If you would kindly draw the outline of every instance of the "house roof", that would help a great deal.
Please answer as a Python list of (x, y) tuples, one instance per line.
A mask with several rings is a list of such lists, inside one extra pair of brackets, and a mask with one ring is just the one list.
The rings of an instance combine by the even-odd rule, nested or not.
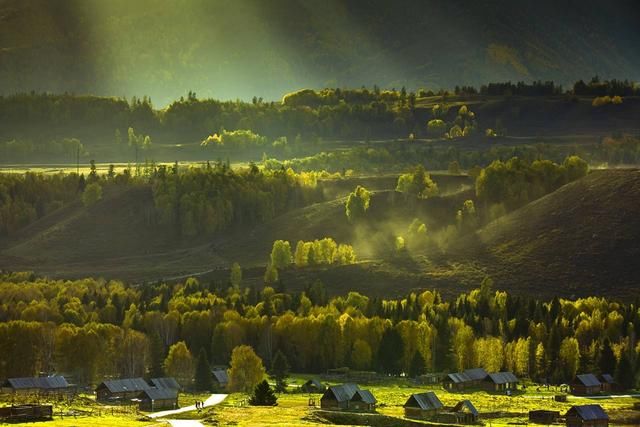
[(177, 381), (172, 377), (165, 377), (161, 378), (153, 378), (150, 380), (151, 384), (157, 388), (166, 388), (179, 390), (181, 388)]
[(441, 409), (443, 405), (437, 396), (434, 392), (427, 392), (423, 393), (412, 394), (404, 405), (404, 407), (414, 407), (416, 406), (423, 410), (437, 409)]
[(473, 381), (482, 380), (486, 378), (488, 374), (487, 373), (484, 368), (475, 368), (471, 369), (468, 369), (463, 372)]
[(581, 418), (586, 421), (591, 420), (599, 420), (610, 419), (606, 413), (600, 405), (593, 404), (586, 405), (574, 406), (570, 408), (566, 415), (577, 415)]
[(354, 394), (350, 400), (353, 401), (361, 401), (368, 404), (375, 404), (377, 401), (375, 397), (373, 395), (369, 390), (365, 390), (359, 389)]
[(470, 400), (462, 400), (455, 405), (453, 409), (453, 412), (465, 412), (465, 409), (469, 412), (476, 416), (478, 416), (478, 412), (474, 405), (472, 404)]
[(313, 386), (317, 388), (324, 388), (324, 386), (318, 379), (314, 378), (312, 379), (310, 379), (303, 384), (306, 386)]
[(226, 370), (214, 370), (212, 371), (213, 379), (216, 381), (220, 384), (227, 384), (229, 381), (228, 375)]
[(360, 390), (356, 384), (350, 383), (346, 383), (341, 385), (331, 386), (325, 393), (325, 397), (329, 393), (333, 394), (338, 402), (343, 402), (351, 400), (355, 393)]
[(145, 396), (151, 400), (155, 401), (156, 400), (166, 400), (177, 399), (178, 393), (178, 389), (168, 388), (150, 388), (143, 390), (140, 394), (140, 398), (144, 398)]
[(6, 381), (11, 388), (16, 389), (35, 389), (33, 388), (48, 390), (68, 388), (69, 384), (63, 376), (53, 376), (49, 377), (33, 377), (11, 378)]
[(99, 388), (103, 385), (112, 393), (130, 392), (141, 391), (151, 388), (142, 378), (130, 378), (132, 379), (127, 379), (107, 380), (102, 382), (98, 387)]
[(602, 384), (601, 383), (594, 374), (582, 374), (576, 376), (576, 381), (581, 383), (585, 386), (590, 387), (595, 386), (599, 386)]
[(511, 372), (500, 372), (496, 373), (489, 373), (488, 376), (489, 379), (496, 384), (518, 383), (518, 378)]
[(601, 379), (603, 383), (614, 384), (616, 383), (615, 379), (609, 374), (603, 374), (601, 375), (600, 376), (600, 381)]
[(446, 376), (453, 382), (456, 383), (463, 383), (472, 381), (470, 377), (467, 374), (463, 373), (451, 373)]

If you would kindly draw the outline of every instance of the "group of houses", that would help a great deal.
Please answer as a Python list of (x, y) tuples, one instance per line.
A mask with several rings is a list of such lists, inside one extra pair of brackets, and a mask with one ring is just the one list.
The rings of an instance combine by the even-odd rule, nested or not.
[(619, 391), (620, 389), (613, 377), (609, 374), (604, 374), (597, 376), (594, 374), (580, 374), (573, 379), (569, 385), (571, 393), (575, 395), (592, 395), (602, 393), (609, 393), (613, 391)]
[(149, 383), (141, 378), (136, 378), (105, 380), (96, 387), (96, 401), (104, 403), (126, 403), (131, 402), (138, 403), (140, 410), (147, 411), (154, 411), (178, 408), (178, 398), (181, 387), (174, 378), (166, 377), (164, 378), (152, 378)]
[(481, 388), (490, 391), (509, 391), (516, 390), (519, 382), (518, 378), (511, 372), (504, 372), (488, 373), (482, 368), (474, 368), (460, 372), (447, 374), (443, 380), (443, 386), (446, 390), (453, 391), (460, 391), (471, 388)]
[(1, 386), (2, 393), (7, 394), (23, 394), (43, 396), (62, 396), (75, 394), (77, 388), (73, 385), (69, 384), (64, 376), (44, 376), (42, 377), (30, 377), (10, 378), (4, 381)]
[[(445, 407), (434, 391), (411, 394), (403, 406), (405, 417), (447, 424), (477, 424), (479, 416), (479, 412), (470, 400), (461, 400), (452, 406)], [(371, 391), (360, 388), (357, 384), (349, 383), (326, 387), (316, 379), (307, 381), (301, 388), (302, 391), (313, 393), (323, 393), (320, 402), (321, 409), (360, 412), (371, 412), (375, 410), (377, 400)], [(567, 427), (608, 427), (609, 417), (600, 405), (591, 405), (580, 405), (571, 407), (564, 416)], [(561, 417), (558, 411), (537, 410), (529, 412), (530, 421), (535, 423), (550, 424), (556, 423)], [(487, 374), (487, 376), (493, 375), (492, 383), (512, 387), (518, 380), (504, 373)], [(469, 378), (475, 378), (467, 381), (476, 381), (476, 385), (483, 385), (487, 380), (478, 369), (463, 373)]]

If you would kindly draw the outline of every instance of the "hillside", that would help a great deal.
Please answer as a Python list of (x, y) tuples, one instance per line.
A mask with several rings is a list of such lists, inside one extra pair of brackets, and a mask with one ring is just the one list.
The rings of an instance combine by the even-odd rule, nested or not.
[(7, 0), (0, 1), (0, 93), (39, 91), (87, 93), (133, 96), (148, 95), (161, 106), (193, 89), (200, 95), (225, 99), (250, 99), (254, 95), (276, 100), (294, 87), (357, 87), (361, 85), (437, 89), (491, 81), (551, 79), (564, 84), (593, 76), (639, 79), (640, 58), (638, 54), (640, 9), (634, 0), (563, 2), (514, 0), (487, 0), (483, 2), (422, 0), (385, 1), (295, 0), (237, 0), (195, 1), (137, 0), (89, 1)]
[(640, 237), (640, 170), (607, 170), (593, 172), (586, 177), (568, 185), (488, 225), (476, 233), (460, 240), (450, 252), (456, 260), (472, 264), (484, 270), (496, 281), (497, 287), (520, 292), (534, 293), (540, 295), (599, 295), (636, 296), (640, 268), (636, 261), (640, 255), (640, 247), (637, 242)]

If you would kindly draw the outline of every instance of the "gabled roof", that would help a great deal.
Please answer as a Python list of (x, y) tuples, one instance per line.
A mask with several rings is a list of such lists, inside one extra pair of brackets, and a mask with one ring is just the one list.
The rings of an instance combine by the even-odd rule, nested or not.
[(603, 374), (601, 375), (600, 376), (600, 380), (604, 383), (612, 384), (616, 384), (616, 382), (612, 375), (608, 374)]
[(138, 391), (142, 391), (151, 388), (142, 378), (130, 378), (132, 379), (127, 379), (107, 380), (102, 382), (97, 388), (99, 388), (103, 385), (112, 393), (133, 392)]
[(345, 383), (345, 384), (333, 386), (329, 387), (323, 396), (324, 397), (328, 395), (328, 394), (332, 394), (338, 402), (345, 402), (350, 400), (359, 389), (358, 385), (351, 383)]
[(304, 383), (304, 385), (309, 386), (313, 386), (320, 389), (324, 388), (324, 386), (318, 379), (314, 378), (312, 379), (310, 379)]
[(446, 376), (451, 380), (451, 381), (457, 384), (459, 383), (463, 383), (472, 381), (470, 377), (467, 374), (463, 373), (451, 373)]
[(229, 381), (228, 375), (226, 370), (214, 370), (212, 371), (213, 379), (220, 384), (227, 384)]
[(422, 393), (412, 394), (404, 405), (404, 407), (418, 407), (423, 410), (440, 409), (444, 406), (434, 392), (426, 392)]
[(177, 381), (172, 377), (165, 377), (161, 378), (153, 378), (150, 380), (151, 384), (157, 388), (166, 388), (179, 390), (181, 388)]
[(368, 404), (375, 404), (377, 401), (373, 395), (369, 390), (366, 390), (358, 389), (351, 398), (350, 401), (361, 401)]
[(10, 387), (17, 390), (20, 389), (39, 389), (50, 390), (68, 388), (69, 384), (63, 376), (52, 376), (50, 377), (33, 377), (11, 378), (6, 381), (6, 384)]
[(586, 405), (574, 406), (567, 412), (567, 416), (575, 414), (581, 418), (586, 421), (591, 420), (599, 420), (610, 419), (606, 413), (600, 405), (593, 404)]
[(151, 400), (155, 401), (156, 400), (165, 400), (176, 399), (178, 395), (178, 390), (171, 388), (148, 388), (140, 393), (140, 398), (145, 398), (145, 396)]
[(462, 400), (455, 405), (453, 409), (453, 412), (465, 412), (465, 409), (469, 412), (476, 416), (478, 416), (478, 412), (474, 405), (472, 404), (470, 400)]
[(488, 375), (484, 368), (474, 368), (472, 369), (468, 369), (464, 371), (464, 375), (465, 373), (472, 381), (476, 381), (485, 379)]
[(582, 374), (576, 376), (576, 381), (581, 383), (585, 386), (590, 387), (600, 386), (601, 384), (600, 382), (595, 375), (591, 374)]
[(497, 384), (518, 383), (518, 378), (511, 372), (500, 372), (496, 373), (489, 373), (487, 378), (494, 383)]

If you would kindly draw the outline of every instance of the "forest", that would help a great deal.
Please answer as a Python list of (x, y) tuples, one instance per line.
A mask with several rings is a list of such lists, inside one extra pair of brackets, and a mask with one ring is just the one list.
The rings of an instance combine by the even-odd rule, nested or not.
[(330, 368), (349, 367), (355, 370), (375, 370), (391, 374), (451, 371), (480, 366), (490, 371), (511, 370), (521, 376), (556, 384), (568, 381), (578, 372), (613, 372), (621, 384), (633, 388), (640, 348), (636, 334), (640, 324), (639, 300), (624, 302), (593, 297), (575, 300), (555, 299), (545, 301), (530, 297), (513, 296), (507, 292), (495, 290), (491, 278), (485, 278), (478, 288), (449, 301), (444, 300), (436, 290), (411, 293), (399, 299), (371, 298), (356, 292), (328, 299), (322, 282), (313, 283), (305, 292), (289, 293), (282, 282), (260, 288), (242, 286), (241, 268), (237, 268), (227, 281), (206, 283), (193, 278), (179, 283), (154, 283), (137, 289), (120, 282), (91, 279), (68, 281), (39, 278), (30, 273), (3, 274), (0, 280), (0, 344), (5, 351), (0, 355), (0, 376), (27, 376), (42, 372), (65, 372), (84, 384), (95, 382), (106, 376), (133, 376), (160, 375), (171, 348), (185, 346), (194, 358), (203, 349), (213, 364), (227, 364), (234, 348), (248, 344), (268, 364), (280, 350), (294, 371), (321, 372)]

